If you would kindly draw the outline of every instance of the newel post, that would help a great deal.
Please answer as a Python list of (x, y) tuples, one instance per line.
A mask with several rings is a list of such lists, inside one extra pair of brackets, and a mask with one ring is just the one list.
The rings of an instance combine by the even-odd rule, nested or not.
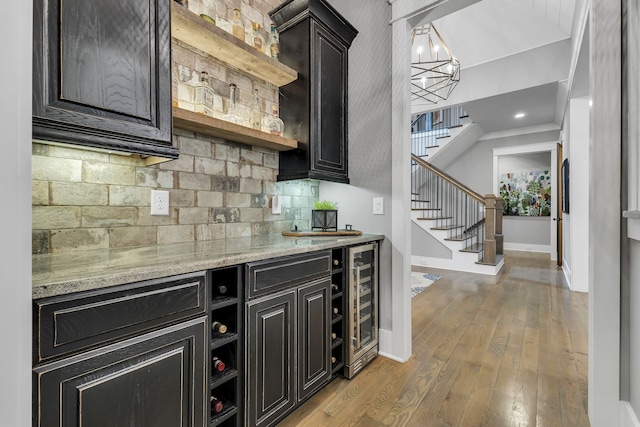
[(483, 263), (495, 265), (496, 261), (496, 241), (495, 236), (496, 214), (496, 198), (493, 194), (485, 195), (485, 238), (483, 243), (484, 253)]
[(495, 198), (495, 209), (496, 215), (495, 228), (496, 254), (500, 255), (504, 255), (504, 242), (502, 225), (503, 217), (503, 199), (499, 196)]

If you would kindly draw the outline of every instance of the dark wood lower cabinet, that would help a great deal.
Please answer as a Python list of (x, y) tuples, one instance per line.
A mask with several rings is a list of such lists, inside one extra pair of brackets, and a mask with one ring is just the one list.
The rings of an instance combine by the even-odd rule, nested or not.
[(247, 303), (246, 338), (247, 359), (246, 384), (246, 426), (264, 426), (273, 425), (294, 408), (301, 401), (306, 399), (328, 381), (331, 375), (330, 354), (330, 279), (326, 277), (287, 291), (260, 298)]
[(206, 382), (208, 351), (208, 323), (206, 315), (137, 337), (36, 367), (33, 371), (34, 403), (34, 426), (43, 426), (73, 427), (77, 426), (106, 427), (132, 426), (141, 427), (200, 427), (209, 423), (208, 405), (204, 403), (204, 390)]
[(246, 424), (250, 426), (258, 426), (269, 425), (292, 409), (296, 404), (294, 375), (295, 345), (295, 326), (292, 321), (295, 315), (296, 290), (292, 290), (276, 296), (262, 298), (248, 304), (246, 328), (247, 334), (247, 389), (245, 394)]
[(298, 400), (301, 401), (307, 398), (331, 377), (330, 351), (329, 347), (330, 323), (329, 311), (330, 301), (330, 279), (325, 279), (302, 287), (298, 291), (298, 320), (297, 324), (298, 332)]

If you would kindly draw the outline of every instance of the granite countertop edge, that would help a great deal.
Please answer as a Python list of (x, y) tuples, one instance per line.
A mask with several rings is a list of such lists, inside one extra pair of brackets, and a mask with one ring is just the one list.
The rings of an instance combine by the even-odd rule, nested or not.
[(119, 249), (96, 249), (88, 251), (73, 251), (59, 254), (35, 255), (32, 261), (32, 298), (37, 299), (99, 289), (119, 285), (190, 273), (239, 264), (345, 246), (349, 246), (384, 239), (384, 234), (363, 234), (359, 236), (321, 237), (287, 237), (276, 235), (202, 242), (194, 242)]

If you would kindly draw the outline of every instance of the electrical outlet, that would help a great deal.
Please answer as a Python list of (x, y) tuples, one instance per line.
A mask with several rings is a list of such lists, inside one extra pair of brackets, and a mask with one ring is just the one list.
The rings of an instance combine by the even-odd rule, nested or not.
[(169, 216), (169, 192), (160, 190), (151, 190), (151, 215)]
[(374, 197), (373, 200), (373, 214), (376, 215), (383, 215), (384, 213), (384, 199), (381, 197)]
[(282, 196), (278, 195), (276, 195), (272, 197), (272, 214), (277, 215), (281, 214), (282, 210)]

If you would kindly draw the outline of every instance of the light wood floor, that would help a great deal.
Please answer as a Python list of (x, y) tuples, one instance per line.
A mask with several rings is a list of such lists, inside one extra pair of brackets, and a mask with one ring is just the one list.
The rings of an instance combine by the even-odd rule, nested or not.
[(497, 277), (424, 268), (443, 277), (412, 300), (413, 356), (404, 364), (382, 357), (377, 358), (352, 380), (336, 379), (283, 421), (279, 426), (419, 426), (423, 427), (466, 426), (589, 426), (587, 415), (587, 295), (569, 291), (563, 284), (561, 271), (543, 254), (510, 252), (506, 254), (504, 267)]

